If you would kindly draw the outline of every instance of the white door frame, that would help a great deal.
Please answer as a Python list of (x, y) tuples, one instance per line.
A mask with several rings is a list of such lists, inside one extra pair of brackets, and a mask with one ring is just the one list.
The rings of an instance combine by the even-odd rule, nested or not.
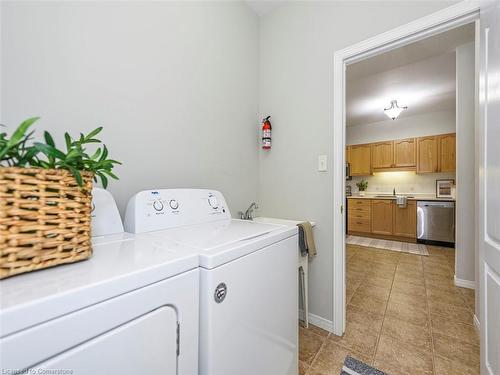
[(394, 29), (335, 52), (334, 57), (334, 108), (333, 171), (333, 191), (334, 195), (333, 220), (333, 333), (340, 336), (345, 330), (345, 215), (344, 210), (345, 200), (345, 73), (347, 65), (367, 58), (411, 43), (474, 21), (479, 19), (479, 1), (463, 1), (459, 3)]

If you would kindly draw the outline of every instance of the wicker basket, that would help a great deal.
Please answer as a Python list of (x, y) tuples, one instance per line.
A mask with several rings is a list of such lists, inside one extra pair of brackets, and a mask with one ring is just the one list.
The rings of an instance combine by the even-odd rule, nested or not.
[(92, 254), (90, 213), (92, 209), (91, 194), (93, 174), (89, 172), (81, 172), (85, 184), (80, 188), (71, 173), (65, 170), (32, 168), (0, 167), (0, 279), (14, 275), (66, 263), (70, 263), (89, 258)]

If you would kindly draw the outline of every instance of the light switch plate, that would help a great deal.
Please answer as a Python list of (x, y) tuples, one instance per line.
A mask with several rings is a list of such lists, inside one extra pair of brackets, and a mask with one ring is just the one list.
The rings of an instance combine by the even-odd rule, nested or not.
[(327, 171), (327, 155), (319, 155), (318, 158), (318, 171), (323, 172)]

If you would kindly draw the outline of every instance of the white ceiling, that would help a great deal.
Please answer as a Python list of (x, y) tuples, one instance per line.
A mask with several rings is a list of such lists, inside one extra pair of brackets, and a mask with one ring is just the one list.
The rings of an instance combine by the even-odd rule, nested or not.
[(245, 0), (245, 1), (250, 8), (256, 12), (258, 16), (263, 16), (271, 12), (278, 7), (288, 0)]
[(383, 113), (384, 108), (389, 106), (391, 100), (397, 99), (400, 106), (408, 106), (408, 110), (404, 111), (399, 117), (417, 115), (429, 112), (448, 109), (453, 110), (455, 106), (455, 50), (457, 46), (474, 40), (474, 25), (467, 25), (450, 31), (362, 61), (348, 66), (346, 77), (346, 105), (347, 125), (351, 126), (387, 120), (387, 116)]

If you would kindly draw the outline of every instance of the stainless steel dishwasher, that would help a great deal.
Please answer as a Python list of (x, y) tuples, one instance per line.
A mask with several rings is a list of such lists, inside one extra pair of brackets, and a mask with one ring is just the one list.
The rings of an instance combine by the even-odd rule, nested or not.
[(422, 243), (441, 245), (454, 247), (455, 239), (455, 203), (448, 201), (417, 201), (417, 242)]

